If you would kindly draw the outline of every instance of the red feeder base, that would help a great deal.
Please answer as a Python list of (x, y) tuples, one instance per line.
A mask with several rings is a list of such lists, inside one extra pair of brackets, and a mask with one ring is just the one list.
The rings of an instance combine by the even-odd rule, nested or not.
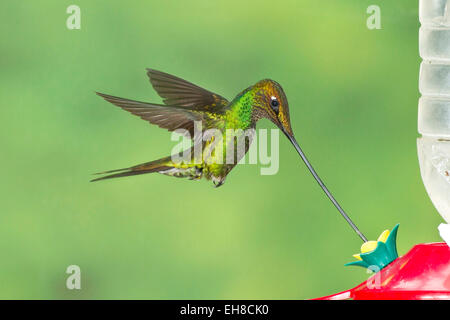
[(445, 243), (416, 244), (408, 253), (403, 256), (398, 258), (380, 271), (372, 276), (366, 281), (352, 289), (335, 294), (315, 299), (318, 300), (342, 300), (346, 299), (363, 300), (444, 300), (450, 300), (450, 247)]

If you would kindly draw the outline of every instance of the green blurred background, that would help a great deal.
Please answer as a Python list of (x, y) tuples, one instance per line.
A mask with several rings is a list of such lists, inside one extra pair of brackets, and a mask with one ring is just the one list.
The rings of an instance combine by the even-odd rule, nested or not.
[[(432, 205), (421, 182), (416, 151), (419, 56), (418, 51), (418, 2), (409, 0), (275, 1), (20, 1), (6, 0), (0, 5), (1, 133), (0, 298), (104, 299), (305, 299), (329, 294), (355, 286), (369, 276), (363, 269), (343, 267), (362, 244), (326, 198), (286, 139), (280, 141), (280, 171), (274, 176), (260, 176), (259, 165), (238, 166), (220, 189), (214, 189), (211, 182), (182, 180), (156, 174), (89, 184), (93, 172), (132, 165), (167, 155), (175, 143), (170, 141), (170, 133), (128, 114), (95, 96), (94, 90), (130, 98), (160, 102), (145, 76), (146, 66), (175, 74), (231, 99), (237, 92), (267, 76), (281, 83), (289, 97), (292, 125), (297, 138), (327, 185), (362, 230), (371, 239), (400, 222), (398, 245), (401, 255), (415, 244), (440, 240), (436, 227), (442, 220)], [(81, 266), (82, 290), (70, 290), (65, 287), (67, 265)], [(81, 30), (66, 29), (67, 7), (73, 3), (81, 7)], [(380, 5), (382, 30), (368, 30), (366, 8), (372, 4)], [(261, 121), (259, 128), (274, 128), (268, 121)]]

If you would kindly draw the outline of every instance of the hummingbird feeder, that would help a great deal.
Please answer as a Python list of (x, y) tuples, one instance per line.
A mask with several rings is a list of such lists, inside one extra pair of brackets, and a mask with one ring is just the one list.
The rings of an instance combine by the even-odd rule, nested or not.
[[(418, 125), (419, 133), (423, 136), (417, 139), (418, 153), (421, 175), (426, 189), (434, 205), (446, 222), (450, 223), (450, 40), (450, 0), (419, 0), (419, 14), (421, 25), (419, 33), (419, 49), (422, 60), (419, 79), (419, 89), (422, 95), (419, 101)], [(363, 300), (390, 300), (443, 299), (450, 300), (450, 224), (442, 224), (438, 228), (445, 242), (417, 244), (404, 255), (399, 257), (396, 246), (398, 224), (391, 231), (385, 230), (376, 241), (367, 241), (358, 233), (364, 242), (361, 248), (361, 253), (353, 255), (357, 260), (345, 265), (365, 267), (375, 273), (367, 280), (352, 289), (316, 299), (319, 300), (342, 300), (346, 299)]]

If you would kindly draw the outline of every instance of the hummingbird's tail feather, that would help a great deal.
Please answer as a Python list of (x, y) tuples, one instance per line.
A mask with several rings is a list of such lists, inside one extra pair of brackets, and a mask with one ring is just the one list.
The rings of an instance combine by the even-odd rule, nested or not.
[(117, 169), (105, 171), (101, 172), (93, 173), (93, 175), (100, 175), (110, 173), (119, 172), (123, 171), (130, 170), (130, 168), (124, 168), (120, 169)]
[(137, 175), (148, 173), (158, 172), (162, 172), (174, 168), (170, 164), (170, 157), (166, 157), (161, 159), (137, 165), (132, 167), (112, 170), (96, 173), (94, 174), (102, 174), (115, 173), (113, 174), (101, 177), (91, 180), (93, 182), (108, 179), (128, 176)]

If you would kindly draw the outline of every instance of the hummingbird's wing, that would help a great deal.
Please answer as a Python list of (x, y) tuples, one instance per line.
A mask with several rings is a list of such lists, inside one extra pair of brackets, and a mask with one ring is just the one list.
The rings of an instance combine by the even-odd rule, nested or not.
[(194, 121), (201, 121), (206, 124), (204, 128), (213, 127), (216, 125), (220, 126), (221, 119), (209, 115), (203, 112), (198, 112), (184, 107), (176, 106), (169, 106), (143, 102), (136, 101), (109, 95), (97, 92), (97, 94), (109, 102), (131, 113), (140, 117), (145, 120), (162, 128), (172, 131), (179, 129), (184, 129), (188, 131), (190, 139), (194, 139)]
[(193, 110), (210, 112), (220, 114), (224, 112), (229, 103), (226, 99), (219, 95), (202, 88), (194, 84), (172, 75), (152, 69), (147, 69), (147, 74), (153, 87), (162, 98), (166, 105), (186, 107)]

